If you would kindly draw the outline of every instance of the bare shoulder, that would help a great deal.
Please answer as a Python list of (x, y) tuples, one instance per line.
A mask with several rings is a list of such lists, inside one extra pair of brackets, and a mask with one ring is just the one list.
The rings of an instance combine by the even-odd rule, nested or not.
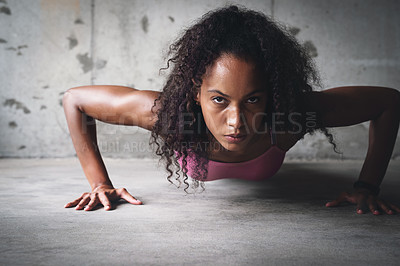
[(156, 114), (159, 107), (155, 105), (156, 100), (161, 92), (149, 90), (140, 90), (123, 86), (101, 85), (94, 85), (92, 86), (85, 86), (73, 88), (67, 91), (63, 100), (63, 104), (73, 104), (77, 106), (80, 111), (96, 119), (107, 123), (134, 126), (138, 126), (146, 129), (151, 130), (157, 118)]
[(157, 112), (160, 107), (159, 101), (155, 101), (157, 100), (161, 92), (149, 90), (134, 90), (125, 98), (121, 99), (121, 107), (125, 106), (124, 110), (127, 110), (127, 118), (129, 118), (136, 121), (137, 126), (150, 130), (152, 129), (157, 119)]
[(345, 86), (341, 87), (337, 87), (318, 92), (314, 91), (306, 94), (302, 98), (304, 111), (309, 111), (317, 113), (319, 118), (320, 127), (337, 127), (353, 125), (373, 119), (379, 114), (385, 110), (388, 105), (398, 105), (400, 97), (400, 92), (392, 88), (373, 86)]
[[(313, 113), (317, 118), (318, 123), (316, 129), (324, 127), (339, 127), (352, 125), (371, 120), (383, 111), (388, 104), (398, 105), (400, 94), (397, 90), (385, 87), (369, 86), (345, 86), (327, 89), (322, 91), (314, 91), (305, 93), (300, 100), (302, 110), (304, 114)], [(296, 144), (304, 136), (300, 134), (291, 134), (289, 131), (281, 134), (277, 134), (277, 138), (278, 146), (284, 150), (288, 150)]]

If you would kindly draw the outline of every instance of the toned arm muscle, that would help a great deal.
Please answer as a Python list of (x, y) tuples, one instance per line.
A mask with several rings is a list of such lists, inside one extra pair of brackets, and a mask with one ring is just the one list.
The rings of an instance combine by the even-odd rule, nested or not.
[(376, 195), (379, 191), (379, 187), (385, 175), (393, 150), (396, 141), (400, 119), (400, 92), (394, 89), (383, 87), (359, 86), (353, 86), (349, 87), (342, 87), (329, 89), (321, 92), (314, 92), (307, 94), (304, 98), (304, 107), (306, 110), (316, 112), (321, 127), (339, 127), (353, 125), (370, 120), (369, 127), (368, 148), (366, 156), (355, 187), (352, 193), (344, 192), (335, 200), (327, 203), (327, 207), (339, 206), (343, 202), (349, 202), (357, 204), (357, 213), (361, 214), (366, 212), (369, 209), (373, 214), (377, 215), (383, 212), (393, 215), (394, 211), (400, 212), (400, 208), (383, 200)]
[(157, 107), (152, 110), (154, 104), (154, 100), (158, 97), (159, 92), (155, 91), (141, 90), (120, 86), (102, 86), (86, 86), (73, 88), (67, 91), (65, 97), (69, 97), (68, 94), (73, 98), (76, 105), (81, 112), (100, 121), (113, 124), (137, 126), (150, 130), (154, 124), (156, 120), (155, 112)]
[[(97, 144), (96, 127), (95, 119), (108, 123), (137, 126), (151, 130), (156, 120), (155, 112), (157, 108), (152, 108), (155, 100), (158, 96), (160, 92), (152, 91), (142, 91), (126, 87), (118, 86), (85, 86), (73, 88), (67, 91), (63, 98), (63, 104), (66, 118), (72, 141), (85, 174), (93, 191), (97, 189), (105, 186), (109, 189), (113, 189), (111, 181), (109, 178)], [(88, 202), (82, 202), (77, 208), (82, 208)], [(69, 206), (73, 206), (77, 202), (72, 202)]]
[(368, 148), (367, 154), (358, 180), (364, 181), (373, 185), (379, 186), (386, 172), (391, 156), (397, 136), (400, 118), (400, 92), (394, 89), (383, 87), (354, 86), (350, 87), (341, 87), (329, 89), (321, 92), (312, 92), (305, 96), (303, 103), (306, 110), (316, 112), (322, 127), (337, 127), (353, 125), (366, 121), (370, 121), (369, 131)]
[(383, 87), (359, 86), (349, 86), (347, 87), (338, 87), (319, 92), (315, 91), (305, 94), (303, 98), (303, 106), (306, 112), (316, 112), (319, 118), (322, 127), (335, 127), (348, 126), (376, 119), (379, 116), (386, 110), (389, 105), (394, 105), (398, 104), (400, 93), (394, 89)]

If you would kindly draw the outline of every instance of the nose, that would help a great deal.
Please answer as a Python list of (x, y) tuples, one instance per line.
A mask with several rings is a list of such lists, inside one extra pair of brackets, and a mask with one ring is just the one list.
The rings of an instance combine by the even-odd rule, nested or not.
[(244, 117), (242, 113), (241, 112), (240, 108), (236, 107), (233, 107), (229, 112), (228, 114), (227, 123), (229, 127), (233, 127), (235, 129), (240, 129), (244, 124)]

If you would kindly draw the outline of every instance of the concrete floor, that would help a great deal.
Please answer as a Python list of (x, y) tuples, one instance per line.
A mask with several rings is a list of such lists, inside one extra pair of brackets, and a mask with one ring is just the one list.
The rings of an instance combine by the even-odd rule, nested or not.
[[(246, 182), (239, 180), (221, 180), (207, 183), (205, 193), (194, 195), (188, 195), (172, 186), (165, 179), (166, 175), (154, 160), (127, 160), (105, 159), (106, 163), (115, 186), (123, 186), (145, 203), (140, 207), (121, 202), (113, 211), (106, 212), (102, 209), (90, 212), (63, 209), (63, 205), (89, 188), (76, 158), (68, 159), (0, 159), (0, 197), (3, 204), (0, 210), (0, 265), (7, 265), (246, 265), (400, 265), (400, 215), (385, 215), (375, 216), (371, 214), (357, 215), (353, 205), (336, 208), (325, 208), (324, 204), (335, 197), (343, 190), (349, 189), (358, 175), (362, 162), (358, 161), (342, 162), (286, 162), (275, 177), (266, 182)], [(400, 205), (400, 161), (391, 161), (382, 189), (382, 196)]]

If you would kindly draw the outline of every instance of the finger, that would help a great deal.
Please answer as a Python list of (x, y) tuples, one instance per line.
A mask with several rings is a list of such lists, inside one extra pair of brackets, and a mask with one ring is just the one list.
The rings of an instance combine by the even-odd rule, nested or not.
[(363, 196), (358, 199), (356, 211), (359, 214), (363, 214), (367, 212), (368, 208), (368, 207), (365, 197)]
[(391, 204), (389, 204), (390, 208), (398, 213), (400, 213), (400, 209), (397, 205)]
[(82, 210), (86, 204), (90, 201), (90, 196), (88, 195), (86, 196), (83, 197), (83, 198), (76, 207), (75, 209), (78, 210)]
[(393, 212), (392, 210), (384, 200), (379, 200), (378, 203), (379, 208), (383, 210), (385, 212), (390, 215), (394, 213)]
[(89, 211), (93, 209), (96, 205), (97, 207), (98, 202), (99, 202), (97, 194), (92, 194), (90, 201), (86, 207), (84, 209), (85, 211)]
[(143, 203), (139, 200), (138, 200), (134, 197), (124, 188), (123, 188), (118, 192), (120, 193), (120, 197), (125, 200), (132, 204), (136, 205), (140, 205)]
[(373, 213), (375, 215), (379, 215), (380, 213), (378, 209), (377, 203), (375, 197), (369, 196), (367, 202), (368, 200), (368, 207), (372, 214)]
[(338, 198), (330, 202), (326, 203), (325, 207), (334, 207), (339, 205), (343, 202), (349, 201), (347, 200), (349, 196), (350, 195), (346, 192), (344, 192), (340, 194)]
[(79, 198), (64, 205), (65, 208), (68, 208), (76, 206), (82, 199), (82, 197), (79, 197)]
[(84, 193), (78, 198), (77, 199), (66, 204), (64, 207), (67, 208), (76, 206), (83, 198), (89, 194), (89, 193), (86, 192)]
[(108, 198), (105, 193), (99, 193), (99, 199), (100, 201), (103, 205), (105, 210), (111, 210), (112, 206)]

